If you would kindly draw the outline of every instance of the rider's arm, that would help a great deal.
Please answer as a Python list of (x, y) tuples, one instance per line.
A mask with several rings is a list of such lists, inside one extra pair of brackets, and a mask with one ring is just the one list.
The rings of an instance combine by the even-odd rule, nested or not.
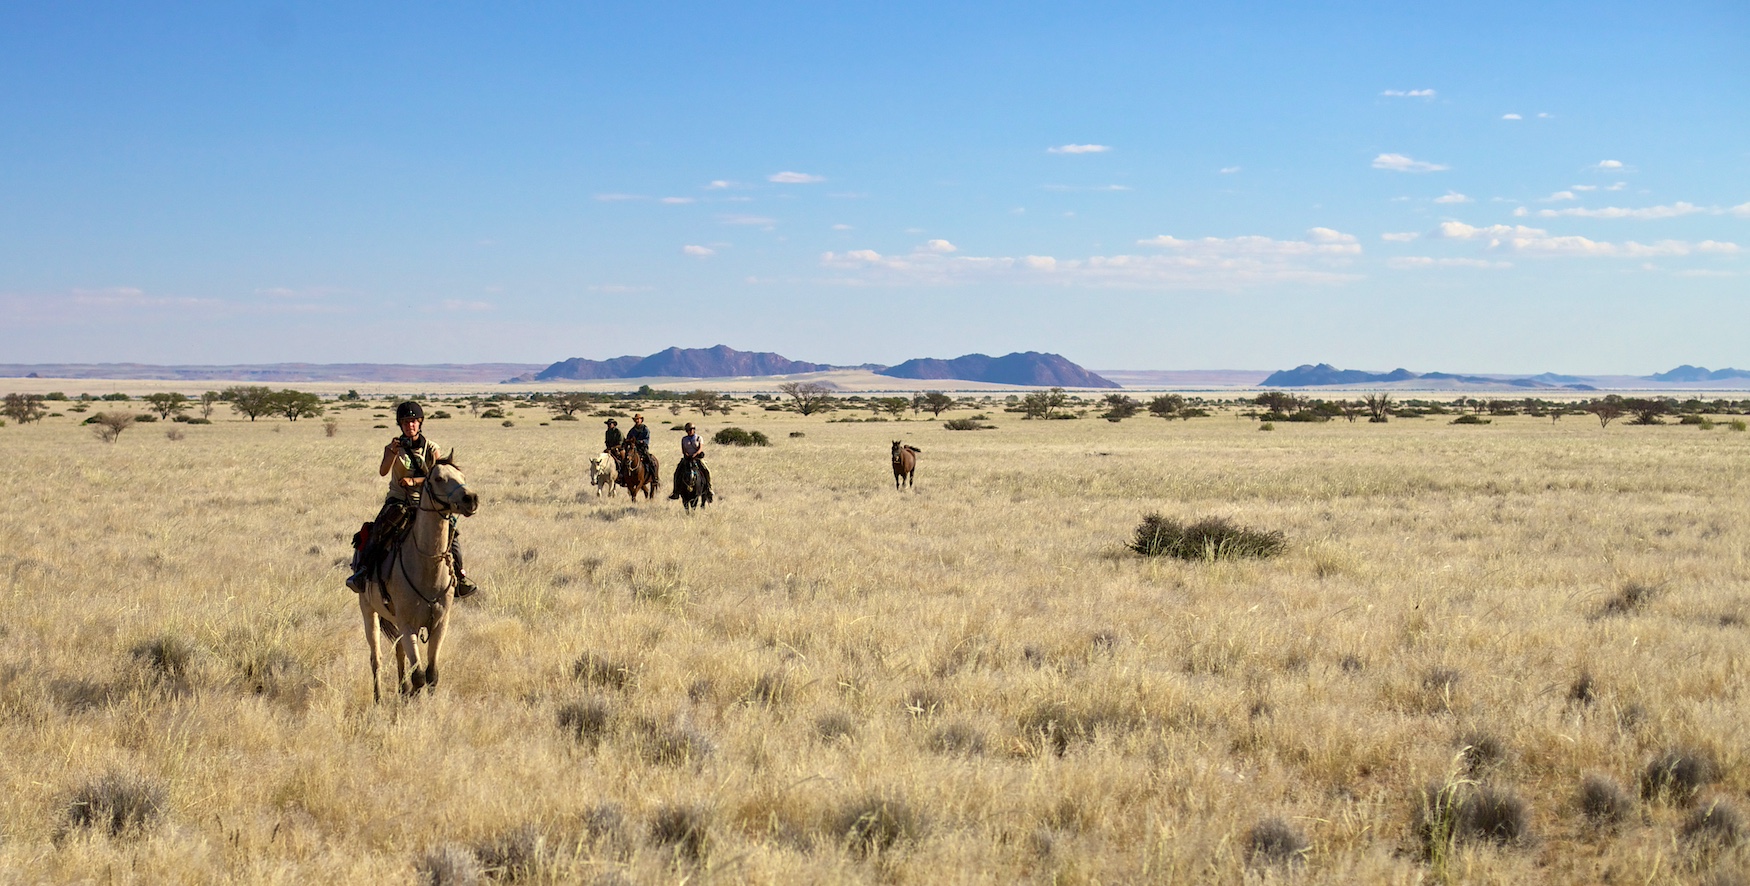
[(390, 472), (393, 465), (399, 453), (399, 437), (395, 440), (392, 440), (390, 444), (385, 445), (383, 456), (380, 466), (379, 473), (380, 476), (387, 476)]

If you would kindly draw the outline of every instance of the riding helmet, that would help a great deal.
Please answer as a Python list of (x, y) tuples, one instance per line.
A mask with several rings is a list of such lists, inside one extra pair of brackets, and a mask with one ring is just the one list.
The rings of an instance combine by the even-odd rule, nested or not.
[(410, 400), (398, 404), (396, 408), (396, 419), (398, 423), (411, 419), (417, 419), (423, 421), (424, 417), (423, 410), (419, 403)]

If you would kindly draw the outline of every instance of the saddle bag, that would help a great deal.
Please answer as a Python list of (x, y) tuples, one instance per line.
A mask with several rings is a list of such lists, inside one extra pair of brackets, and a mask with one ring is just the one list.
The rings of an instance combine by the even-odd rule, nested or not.
[(369, 544), (374, 522), (365, 522), (361, 527), (352, 537), (352, 546), (355, 551), (362, 550)]

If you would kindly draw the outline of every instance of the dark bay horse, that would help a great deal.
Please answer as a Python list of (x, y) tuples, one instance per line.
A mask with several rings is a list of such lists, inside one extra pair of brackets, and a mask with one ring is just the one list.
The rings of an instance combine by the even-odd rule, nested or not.
[(675, 492), (679, 494), (685, 511), (690, 511), (696, 507), (702, 508), (712, 500), (707, 494), (699, 460), (691, 458), (683, 458), (676, 473), (675, 484)]
[(660, 463), (654, 454), (649, 457), (654, 469), (646, 472), (645, 465), (636, 447), (630, 443), (624, 443), (613, 451), (616, 464), (617, 484), (627, 489), (632, 500), (636, 502), (639, 491), (643, 491), (647, 500), (653, 499), (660, 486)]
[(917, 455), (922, 450), (904, 443), (895, 439), (892, 444), (892, 465), (896, 489), (912, 486), (917, 459)]

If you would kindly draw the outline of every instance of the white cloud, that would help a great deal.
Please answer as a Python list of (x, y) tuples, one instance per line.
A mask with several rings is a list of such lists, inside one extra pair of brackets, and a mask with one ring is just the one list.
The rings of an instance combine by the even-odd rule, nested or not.
[(659, 201), (664, 204), (676, 205), (683, 204), (690, 204), (696, 202), (694, 197), (664, 197)]
[(1229, 175), (1239, 173), (1243, 168), (1239, 166), (1232, 166), (1228, 167), (1224, 167), (1218, 170), (1218, 174)]
[(450, 311), (457, 311), (480, 312), (492, 310), (494, 306), (490, 303), (482, 301), (472, 301), (456, 299), (446, 299), (440, 303), (443, 310)]
[(732, 182), (725, 180), (713, 180), (702, 188), (706, 190), (721, 190), (728, 189), (734, 186)]
[(949, 241), (942, 239), (932, 239), (918, 249), (922, 251), (940, 254), (950, 254), (958, 251), (958, 248)]
[(1657, 206), (1632, 209), (1617, 207), (1607, 207), (1592, 209), (1578, 207), (1558, 210), (1541, 210), (1538, 215), (1545, 218), (1564, 217), (1577, 217), (1607, 219), (1657, 220), (1701, 213), (1710, 214), (1720, 214), (1726, 210), (1702, 207), (1680, 201), (1668, 206)]
[(612, 202), (635, 201), (648, 199), (648, 197), (641, 195), (618, 193), (602, 193), (594, 195), (594, 200), (605, 202)]
[(848, 231), (854, 228), (850, 225), (841, 223), (832, 225), (830, 229), (837, 231)]
[(1551, 202), (1572, 201), (1577, 199), (1576, 195), (1570, 190), (1564, 190), (1553, 193), (1546, 197), (1540, 202)]
[(723, 214), (718, 216), (719, 221), (724, 224), (746, 226), (770, 227), (776, 224), (776, 220), (769, 217), (741, 214)]
[(1596, 190), (1598, 186), (1594, 185), (1572, 185), (1568, 190), (1584, 192)]
[(1473, 202), (1472, 198), (1458, 192), (1449, 190), (1445, 195), (1435, 198), (1433, 202), (1439, 204), (1460, 204)]
[(1620, 161), (1607, 159), (1596, 164), (1591, 168), (1599, 170), (1618, 170), (1624, 168), (1624, 164)]
[(1738, 244), (1710, 240), (1693, 243), (1666, 239), (1648, 245), (1632, 241), (1620, 243), (1597, 241), (1581, 236), (1552, 236), (1546, 230), (1521, 226), (1496, 225), (1477, 227), (1454, 221), (1441, 223), (1435, 231), (1429, 234), (1430, 238), (1465, 240), (1485, 240), (1489, 248), (1538, 255), (1563, 256), (1591, 256), (1639, 258), (1698, 254), (1733, 255), (1740, 251)]
[(709, 257), (716, 254), (715, 250), (707, 246), (691, 244), (683, 245), (682, 251), (684, 255), (701, 258)]
[(1420, 235), (1416, 232), (1388, 232), (1381, 235), (1381, 239), (1390, 242), (1408, 242), (1416, 240)]
[(1512, 120), (1514, 121), (1523, 120), (1523, 118), (1520, 114), (1514, 113), (1507, 113), (1502, 116), (1502, 120)]
[(1607, 191), (1619, 191), (1624, 190), (1627, 186), (1627, 182), (1617, 182), (1604, 188)]
[(795, 184), (810, 184), (823, 182), (827, 179), (822, 176), (790, 171), (783, 171), (768, 176), (768, 181), (776, 183)]
[(1426, 172), (1443, 171), (1451, 168), (1445, 165), (1415, 160), (1403, 154), (1391, 153), (1378, 155), (1372, 162), (1372, 168), (1401, 172)]
[(1057, 154), (1075, 154), (1104, 153), (1112, 150), (1111, 146), (1096, 144), (1068, 144), (1059, 146), (1047, 148), (1048, 153)]
[(1381, 95), (1391, 97), (1434, 98), (1437, 90), (1431, 89), (1394, 90), (1383, 90)]
[(1460, 268), (1491, 269), (1504, 269), (1513, 267), (1511, 262), (1466, 258), (1440, 258), (1421, 256), (1409, 256), (1411, 257), (1392, 258), (1387, 261), (1388, 266), (1398, 269), (1421, 269), (1455, 267)]
[(1553, 115), (1549, 113), (1545, 112), (1541, 112), (1537, 114), (1537, 118), (1544, 119), (1548, 119), (1553, 117)]
[(1728, 210), (1732, 215), (1743, 218), (1750, 218), (1750, 201), (1733, 207)]
[(1069, 259), (1048, 256), (990, 257), (968, 256), (921, 249), (905, 256), (883, 255), (873, 250), (823, 253), (821, 265), (850, 274), (837, 282), (857, 284), (875, 282), (907, 282), (923, 284), (970, 282), (1048, 283), (1136, 288), (1234, 288), (1287, 282), (1329, 284), (1347, 282), (1359, 277), (1345, 269), (1362, 249), (1354, 236), (1326, 228), (1313, 228), (1304, 240), (1278, 240), (1263, 236), (1181, 239), (1165, 235), (1138, 242), (1162, 249), (1162, 254), (1097, 256)]
[(155, 296), (147, 294), (142, 288), (122, 286), (97, 289), (71, 289), (72, 300), (77, 304), (110, 308), (200, 307), (220, 304), (220, 300), (182, 296)]

